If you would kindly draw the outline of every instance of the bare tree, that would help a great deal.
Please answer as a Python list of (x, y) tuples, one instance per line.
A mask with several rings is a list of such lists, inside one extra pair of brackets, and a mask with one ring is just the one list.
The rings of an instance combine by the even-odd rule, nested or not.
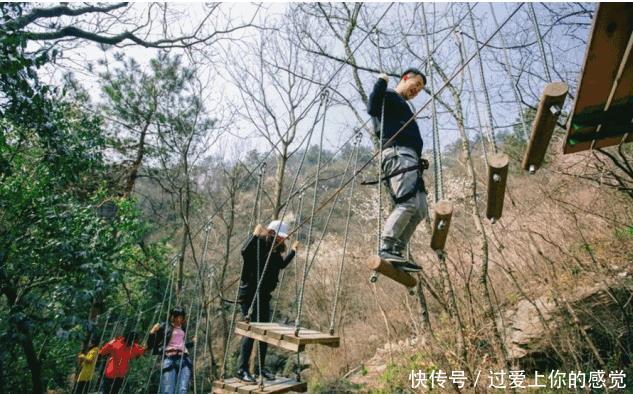
[(188, 28), (187, 32), (180, 31), (176, 34), (172, 33), (174, 18), (183, 16), (183, 10), (165, 3), (149, 3), (144, 5), (122, 2), (105, 5), (64, 4), (57, 6), (43, 8), (28, 4), (19, 6), (17, 17), (4, 22), (1, 27), (3, 31), (25, 37), (29, 40), (47, 43), (51, 46), (57, 46), (77, 39), (95, 42), (100, 44), (117, 46), (136, 45), (155, 48), (183, 48), (195, 46), (200, 44), (209, 45), (226, 38), (232, 33), (245, 28), (255, 27), (253, 23), (257, 10), (248, 21), (235, 23), (224, 13), (220, 3), (202, 5), (199, 22)]
[[(287, 39), (287, 31), (281, 28), (262, 33), (255, 44), (250, 45), (247, 49), (253, 55), (240, 58), (233, 57), (231, 61), (234, 65), (230, 70), (233, 82), (239, 93), (243, 104), (243, 119), (253, 127), (257, 134), (267, 141), (276, 154), (276, 169), (273, 199), (273, 217), (278, 217), (281, 211), (286, 169), (288, 160), (301, 144), (291, 147), (297, 141), (303, 142), (306, 136), (315, 126), (320, 119), (319, 112), (314, 113), (316, 108), (322, 108), (318, 105), (321, 92), (320, 86), (310, 82), (320, 80), (322, 67), (314, 59), (306, 58), (291, 41)], [(253, 62), (259, 66), (252, 67)], [(301, 79), (299, 75), (307, 77)]]

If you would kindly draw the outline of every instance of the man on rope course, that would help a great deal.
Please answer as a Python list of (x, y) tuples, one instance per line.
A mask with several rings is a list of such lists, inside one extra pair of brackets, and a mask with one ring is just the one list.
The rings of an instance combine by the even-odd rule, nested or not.
[(187, 393), (189, 382), (192, 372), (192, 363), (187, 349), (193, 346), (195, 342), (185, 342), (186, 336), (186, 314), (184, 308), (177, 306), (170, 311), (169, 324), (162, 323), (156, 324), (151, 328), (147, 343), (148, 348), (152, 349), (152, 355), (164, 355), (161, 368), (160, 393), (162, 394), (183, 393)]
[(409, 68), (401, 76), (395, 90), (387, 89), (389, 77), (384, 73), (379, 76), (368, 99), (368, 112), (371, 116), (382, 148), (382, 181), (386, 182), (395, 206), (386, 221), (381, 235), (379, 256), (403, 271), (416, 272), (422, 270), (419, 266), (407, 261), (403, 254), (407, 245), (417, 226), (427, 213), (427, 196), (421, 172), (428, 167), (428, 162), (421, 158), (423, 143), (418, 126), (414, 119), (409, 121), (415, 115), (407, 101), (416, 97), (426, 84), (426, 78), (419, 69)]
[[(241, 251), (244, 266), (242, 272), (238, 298), (242, 314), (246, 320), (249, 310), (255, 298), (254, 313), (249, 320), (253, 322), (270, 322), (270, 304), (271, 296), (278, 283), (278, 277), (281, 270), (286, 268), (294, 257), (300, 245), (299, 241), (294, 241), (290, 250), (285, 256), (281, 255), (286, 252), (285, 240), (288, 235), (288, 224), (275, 219), (266, 228), (260, 224), (257, 225)], [(253, 346), (254, 340), (247, 337), (242, 337), (240, 345), (240, 356), (237, 374), (238, 379), (247, 382), (255, 382), (257, 378), (249, 373), (249, 361)], [(257, 371), (261, 371), (262, 376), (268, 380), (274, 380), (274, 375), (264, 367), (267, 348), (267, 343), (259, 342), (260, 357)], [(272, 247), (272, 251), (266, 270), (262, 271)], [(261, 278), (258, 300), (256, 299), (258, 282)]]

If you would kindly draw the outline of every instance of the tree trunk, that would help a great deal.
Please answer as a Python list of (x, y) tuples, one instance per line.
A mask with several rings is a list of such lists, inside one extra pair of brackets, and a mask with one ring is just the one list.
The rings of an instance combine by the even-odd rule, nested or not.
[(22, 338), (19, 342), (23, 349), (26, 357), (27, 364), (31, 373), (32, 389), (34, 394), (44, 394), (44, 389), (42, 379), (42, 367), (33, 343), (29, 328), (24, 320), (20, 319), (15, 325)]
[[(1, 285), (0, 289), (5, 295), (13, 313), (9, 315), (9, 321), (13, 326), (16, 332), (19, 333), (19, 342), (24, 351), (28, 367), (31, 373), (32, 388), (32, 392), (36, 394), (44, 394), (43, 388), (41, 364), (34, 346), (30, 330), (23, 317), (14, 312), (20, 309), (16, 304), (18, 297), (18, 290), (10, 286), (4, 271), (0, 267), (0, 281)], [(1, 368), (0, 370), (0, 380), (2, 376)], [(4, 387), (3, 383), (0, 387)], [(0, 356), (0, 363), (2, 362)]]
[(136, 180), (138, 176), (138, 172), (141, 166), (145, 152), (145, 138), (153, 117), (154, 111), (153, 109), (147, 117), (145, 125), (141, 131), (138, 148), (135, 160), (132, 164), (124, 192), (124, 194), (126, 197), (130, 195), (134, 188)]
[(283, 186), (285, 178), (285, 171), (288, 159), (287, 155), (288, 145), (283, 144), (282, 154), (278, 156), (277, 161), (277, 169), (275, 181), (276, 185), (275, 186), (274, 207), (273, 214), (273, 219), (278, 219), (282, 208), (281, 203), (282, 196), (283, 190)]

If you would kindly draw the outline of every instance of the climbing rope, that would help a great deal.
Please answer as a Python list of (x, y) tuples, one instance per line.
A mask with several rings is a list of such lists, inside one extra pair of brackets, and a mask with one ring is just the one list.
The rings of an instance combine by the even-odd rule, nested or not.
[[(175, 272), (176, 262), (178, 258), (178, 254), (172, 259), (171, 264), (172, 268), (168, 279), (167, 284), (163, 293), (163, 297), (159, 308), (155, 312), (154, 319), (149, 323), (152, 324), (157, 321), (163, 311), (162, 310), (164, 306), (167, 299), (168, 290), (172, 289), (175, 276)], [(153, 374), (156, 363), (152, 363), (146, 384), (146, 392), (148, 392), (152, 374)], [(162, 360), (159, 368), (159, 372), (162, 365)]]
[[(138, 328), (143, 312), (139, 311), (137, 318), (132, 330), (135, 334), (135, 340)], [(123, 382), (121, 388), (121, 392), (125, 392), (125, 389), (127, 385), (128, 381), (129, 374), (126, 374), (123, 380)], [(146, 338), (140, 343), (146, 343), (148, 337), (144, 337)], [(132, 347), (135, 341), (134, 339), (132, 345)]]
[(487, 87), (483, 66), (483, 62), (480, 49), (478, 43), (477, 33), (476, 31), (472, 9), (469, 9), (469, 17), (473, 34), (473, 38), (475, 42), (476, 53), (478, 62), (481, 83), (483, 89), (488, 119), (488, 133), (489, 143), (492, 148), (493, 153), (497, 153), (498, 150), (496, 141), (494, 123), (489, 94)]
[[(485, 165), (488, 166), (488, 157), (487, 150), (485, 142), (486, 138), (483, 132), (483, 125), (481, 119), (478, 100), (475, 94), (475, 87), (470, 66), (469, 64), (466, 68), (466, 73), (467, 73), (470, 85), (472, 98), (475, 108), (475, 112), (478, 126), (477, 131), (480, 137), (482, 148), (482, 152), (484, 160)], [(458, 31), (456, 34), (462, 60), (465, 56), (465, 45), (461, 31)]]
[[(441, 156), (441, 149), (437, 121), (436, 94), (432, 94), (431, 98), (432, 120), (433, 146), (434, 176), (434, 189), (435, 203), (443, 199), (443, 178)], [(426, 13), (424, 3), (420, 3), (422, 8), (424, 33), (429, 65), (428, 67), (429, 79), (432, 85), (433, 79), (433, 65), (434, 61), (431, 57), (431, 51), (428, 36), (429, 36)]]
[[(278, 286), (277, 291), (277, 295), (274, 297), (275, 301), (271, 317), (271, 323), (275, 321), (276, 312), (278, 307), (280, 294), (284, 284), (286, 270), (285, 269), (281, 271), (281, 275)], [(303, 194), (301, 194), (295, 210), (298, 214), (299, 219), (300, 221), (303, 199)], [(296, 238), (299, 240), (301, 236), (298, 234)], [(296, 264), (292, 265), (296, 268)]]
[[(306, 252), (306, 258), (304, 266), (304, 270), (302, 280), (302, 284), (300, 288), (296, 319), (295, 320), (295, 335), (298, 335), (300, 327), (300, 318), (302, 310), (302, 304), (306, 279), (308, 273), (310, 250), (312, 239), (312, 234), (315, 214), (314, 214), (317, 204), (317, 200), (319, 181), (321, 166), (321, 161), (323, 146), (324, 132), (326, 117), (327, 105), (325, 105), (324, 114), (320, 137), (319, 150), (317, 161), (316, 179), (314, 187), (312, 206), (312, 213), (310, 217), (310, 223), (308, 230)], [(327, 95), (324, 100), (327, 104), (328, 97)]]
[[(517, 107), (520, 117), (521, 122), (520, 122), (522, 134), (522, 139), (529, 138), (528, 132), (529, 133), (521, 103), (520, 94), (517, 85), (519, 81), (515, 81), (514, 75), (512, 73), (512, 66), (509, 55), (508, 56), (507, 44), (503, 34), (500, 34), (499, 37), (503, 48), (504, 60), (504, 65), (510, 79), (510, 85), (511, 85)], [(493, 4), (489, 3), (490, 8), (493, 19), (494, 20), (495, 26), (499, 26)]]
[[(168, 303), (166, 312), (165, 327), (167, 327), (169, 323), (170, 313), (172, 303), (173, 289), (173, 282), (169, 289)], [(162, 365), (164, 364), (165, 352), (167, 336), (164, 334), (162, 352), (161, 357), (159, 373), (159, 388), (162, 383)], [(176, 260), (174, 262), (174, 271), (175, 267)], [(175, 273), (172, 281), (175, 280)]]
[[(260, 380), (259, 382), (259, 386), (262, 390), (264, 387), (264, 381), (262, 371), (262, 367), (261, 348), (260, 343), (258, 340), (256, 343), (257, 350), (256, 348), (258, 362), (259, 376)], [(261, 275), (261, 254), (260, 256), (261, 248), (261, 244), (258, 239), (256, 242), (257, 251), (257, 278), (263, 278), (263, 275)], [(257, 303), (257, 321), (261, 323), (261, 299), (259, 289), (255, 292), (255, 299)], [(260, 224), (261, 208), (261, 203), (257, 209), (256, 218), (257, 216), (256, 222)], [(250, 310), (246, 321), (250, 321), (251, 315)], [(258, 235), (253, 234), (254, 237), (258, 237), (261, 235), (257, 234)], [(274, 246), (274, 238), (273, 240), (273, 248)]]
[[(334, 335), (334, 328), (337, 309), (340, 292), (341, 282), (343, 271), (347, 248), (351, 215), (353, 202), (353, 198), (355, 182), (352, 180), (348, 200), (348, 209), (345, 228), (341, 260), (339, 268), (332, 311), (330, 320), (329, 331), (330, 335)], [(362, 135), (358, 134), (355, 143), (353, 152), (354, 154), (354, 163), (352, 172), (355, 172), (357, 167), (359, 154), (358, 153)]]
[(379, 162), (377, 163), (378, 167), (378, 180), (377, 184), (378, 194), (377, 219), (376, 252), (380, 253), (382, 226), (382, 189), (383, 185), (381, 181), (382, 177), (383, 148), (383, 144), (382, 142), (384, 134), (384, 120), (385, 102), (385, 98), (383, 97), (381, 108), (380, 128), (379, 145)]
[[(235, 289), (235, 294), (231, 319), (228, 333), (228, 337), (226, 341), (221, 373), (221, 379), (224, 380), (226, 373), (226, 362), (229, 350), (237, 312), (237, 302), (239, 294), (239, 286)], [(265, 167), (263, 164), (260, 169), (253, 211), (249, 225), (248, 233), (249, 235), (252, 227), (253, 227), (253, 223), (256, 219), (258, 202), (260, 198), (264, 174), (265, 172)], [(243, 264), (238, 279), (242, 277), (244, 266)]]
[[(104, 324), (104, 328), (101, 335), (99, 342), (99, 346), (105, 342), (102, 341), (104, 341), (106, 329), (105, 329), (107, 326), (112, 313), (113, 312), (109, 310), (107, 313), (106, 319)], [(96, 387), (94, 387), (99, 379), (92, 379), (89, 385), (89, 391), (91, 391)], [(99, 318), (98, 316), (97, 319)]]
[(550, 83), (552, 82), (552, 78), (550, 72), (546, 54), (540, 29), (534, 8), (532, 3), (528, 3), (528, 9), (537, 37), (538, 46), (542, 56), (545, 74), (547, 78), (547, 82)]
[[(196, 370), (197, 352), (197, 348), (198, 340), (197, 340), (199, 324), (202, 314), (202, 303), (199, 303), (198, 313), (196, 319), (196, 323), (194, 331), (194, 336), (195, 340), (194, 345), (192, 361), (192, 372), (194, 393), (198, 392), (197, 391)], [(205, 229), (205, 238), (202, 257), (201, 262), (203, 272), (199, 273), (200, 278), (204, 278), (206, 271), (207, 266), (206, 263), (206, 257), (208, 249), (209, 235), (211, 229), (211, 225), (208, 225)], [(206, 292), (203, 292), (203, 299), (206, 298)], [(207, 325), (210, 318), (207, 313)], [(206, 338), (208, 331), (205, 331), (205, 338)], [(202, 280), (199, 281), (202, 283)]]
[[(379, 182), (382, 178), (383, 146), (382, 142), (384, 135), (384, 123), (385, 101), (385, 97), (383, 96), (381, 107), (380, 126), (379, 141), (378, 141), (380, 156), (378, 164), (378, 180), (377, 186), (378, 194), (377, 219), (376, 251), (376, 253), (380, 253), (382, 226), (382, 182)], [(378, 31), (376, 28), (376, 38), (378, 45), (378, 51), (379, 67), (382, 73), (384, 71), (378, 38), (379, 39)]]
[[(320, 235), (319, 240), (310, 260), (310, 263), (307, 270), (309, 274), (318, 254), (321, 245), (328, 228), (335, 209), (339, 200), (340, 194), (336, 196), (334, 201), (327, 216), (326, 220)], [(340, 183), (339, 184), (339, 188), (344, 181), (345, 177), (350, 169), (353, 157), (353, 149), (349, 157)]]
[[(210, 322), (212, 318), (210, 314), (210, 307), (211, 306), (207, 305), (205, 311), (206, 317), (205, 338), (203, 354), (203, 358), (205, 358), (209, 352), (208, 350), (209, 348), (208, 338), (210, 337), (209, 333), (210, 327)], [(211, 369), (211, 373), (213, 373), (214, 361), (214, 357), (211, 355), (210, 365), (209, 368), (202, 368), (201, 376), (200, 377), (202, 388), (204, 391), (206, 373), (206, 369)], [(194, 393), (197, 392), (194, 385)]]

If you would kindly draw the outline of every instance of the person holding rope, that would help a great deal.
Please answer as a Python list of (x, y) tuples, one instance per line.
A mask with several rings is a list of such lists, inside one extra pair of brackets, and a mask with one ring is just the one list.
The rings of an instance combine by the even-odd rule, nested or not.
[(148, 348), (152, 349), (152, 354), (156, 355), (165, 356), (162, 362), (160, 394), (187, 393), (189, 382), (192, 372), (192, 363), (190, 359), (188, 349), (194, 345), (194, 342), (185, 342), (186, 336), (186, 314), (184, 308), (178, 306), (171, 309), (169, 316), (169, 323), (156, 324), (151, 328), (147, 343)]
[[(273, 293), (278, 283), (278, 277), (281, 270), (286, 268), (293, 259), (300, 245), (297, 240), (293, 243), (290, 251), (284, 256), (286, 249), (285, 240), (288, 236), (288, 225), (282, 221), (274, 220), (266, 227), (258, 224), (241, 250), (244, 264), (241, 277), (238, 299), (244, 319), (248, 318), (249, 310), (254, 301), (254, 315), (249, 318), (251, 322), (270, 322), (270, 301)], [(249, 373), (249, 361), (253, 346), (254, 340), (247, 337), (242, 337), (240, 347), (240, 356), (237, 374), (238, 379), (247, 382), (255, 382), (257, 378)], [(261, 365), (257, 368), (266, 380), (274, 380), (274, 375), (264, 367), (267, 348), (267, 344), (259, 341), (260, 358)], [(259, 295), (256, 294), (259, 280), (261, 280)], [(264, 273), (264, 267), (268, 258), (268, 264)]]
[(385, 73), (381, 74), (374, 85), (368, 101), (368, 112), (372, 117), (377, 135), (381, 138), (382, 154), (382, 181), (386, 182), (395, 206), (386, 221), (381, 235), (379, 256), (384, 260), (392, 262), (395, 267), (405, 271), (416, 272), (422, 270), (419, 266), (407, 261), (403, 255), (406, 247), (417, 226), (427, 213), (427, 203), (422, 171), (428, 167), (428, 162), (421, 158), (423, 143), (413, 112), (407, 101), (416, 97), (426, 84), (426, 78), (419, 69), (409, 68), (401, 76), (395, 90), (387, 89), (389, 78)]
[(145, 348), (139, 345), (136, 340), (137, 336), (136, 332), (131, 331), (127, 335), (117, 337), (104, 345), (99, 352), (99, 356), (110, 356), (106, 363), (104, 380), (102, 386), (101, 394), (117, 394), (120, 390), (127, 374), (130, 360), (140, 357), (144, 354)]
[(87, 394), (90, 383), (94, 375), (99, 350), (98, 341), (92, 333), (84, 344), (81, 351), (78, 355), (78, 361), (81, 368), (73, 391), (74, 394)]

